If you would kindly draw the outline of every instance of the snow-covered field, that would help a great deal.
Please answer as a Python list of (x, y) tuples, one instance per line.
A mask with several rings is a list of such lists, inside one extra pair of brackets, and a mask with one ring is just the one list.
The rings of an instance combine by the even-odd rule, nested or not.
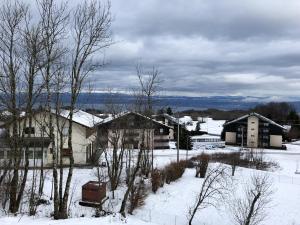
[[(118, 224), (142, 225), (146, 224), (153, 225), (180, 225), (187, 224), (188, 209), (194, 204), (195, 197), (199, 190), (203, 179), (195, 178), (195, 171), (192, 169), (187, 169), (182, 178), (158, 190), (156, 194), (150, 193), (145, 202), (144, 206), (134, 212), (134, 215), (128, 217), (123, 221), (118, 214), (100, 218), (96, 218), (92, 217), (94, 213), (93, 209), (80, 206), (77, 204), (81, 197), (81, 185), (90, 180), (96, 179), (95, 169), (75, 169), (73, 183), (71, 190), (72, 194), (71, 213), (70, 211), (71, 218), (67, 220), (55, 221), (51, 219), (52, 205), (41, 206), (36, 217), (29, 217), (25, 215), (11, 216), (2, 216), (0, 219), (0, 225), (33, 225), (56, 224), (60, 225), (95, 224), (108, 225), (106, 224), (120, 225)], [(288, 144), (288, 151), (272, 150), (266, 150), (265, 157), (279, 163), (281, 169), (271, 172), (266, 172), (243, 168), (238, 168), (235, 178), (234, 190), (241, 190), (253, 173), (268, 173), (273, 182), (273, 188), (274, 192), (271, 205), (267, 208), (268, 216), (265, 225), (295, 225), (300, 224), (299, 208), (300, 198), (300, 174), (295, 174), (298, 160), (300, 163), (300, 145), (294, 145)], [(231, 213), (227, 205), (232, 200), (228, 199), (227, 201), (221, 204), (218, 209), (211, 207), (203, 210), (197, 213), (193, 224), (218, 225), (232, 225), (233, 222)], [(155, 166), (162, 167), (171, 161), (176, 160), (176, 150), (155, 151)], [(50, 197), (52, 181), (51, 177), (51, 173), (47, 173), (48, 177), (46, 181), (46, 194), (48, 198)], [(111, 209), (117, 211), (121, 195), (116, 192), (116, 201), (111, 203)], [(215, 150), (204, 150), (208, 152), (220, 151), (225, 152), (236, 150), (232, 147), (230, 148)], [(199, 151), (188, 151), (188, 157), (199, 154)], [(186, 151), (180, 150), (180, 158), (186, 159)]]

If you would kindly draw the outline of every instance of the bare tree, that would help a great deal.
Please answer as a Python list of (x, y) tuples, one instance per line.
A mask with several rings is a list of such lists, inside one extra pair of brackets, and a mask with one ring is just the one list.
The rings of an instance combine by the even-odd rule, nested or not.
[(10, 144), (10, 148), (12, 159), (13, 175), (11, 179), (9, 191), (10, 195), (10, 202), (9, 211), (13, 213), (17, 213), (20, 203), (19, 198), (22, 194), (23, 190), (19, 191), (20, 183), (19, 184), (21, 178), (21, 183), (26, 182), (26, 176), (20, 178), (20, 176), (19, 171), (22, 159), (22, 151), (20, 147), (20, 135), (18, 123), (19, 116), (20, 114), (18, 97), (20, 93), (20, 84), (22, 75), (21, 74), (22, 62), (20, 54), (20, 48), (22, 40), (22, 35), (21, 28), (24, 24), (27, 11), (27, 6), (16, 1), (7, 1), (1, 6), (0, 15), (0, 55), (1, 65), (0, 89), (1, 95), (0, 97), (1, 105), (11, 113), (12, 117), (12, 128)]
[[(25, 114), (24, 125), (30, 129), (33, 127), (34, 108), (41, 94), (41, 92), (44, 86), (44, 83), (40, 81), (40, 77), (41, 67), (44, 63), (44, 59), (42, 55), (43, 51), (43, 47), (42, 43), (43, 41), (41, 29), (40, 24), (36, 24), (31, 21), (30, 15), (26, 17), (26, 25), (22, 31), (23, 35), (22, 50), (22, 57), (24, 72), (24, 84), (25, 94), (24, 98), (25, 104)], [(18, 197), (18, 202), (21, 202), (23, 192), (25, 188), (29, 167), (29, 148), (31, 148), (33, 155), (34, 166), (36, 166), (36, 150), (35, 146), (29, 146), (29, 144), (25, 144), (25, 154), (24, 179), (23, 179), (20, 187), (20, 191)], [(34, 168), (33, 177), (32, 175), (33, 181), (31, 187), (30, 199), (29, 202), (32, 202), (34, 196), (36, 196), (34, 189), (37, 171), (36, 172)], [(33, 133), (29, 132), (26, 134), (26, 138), (30, 139)]]
[[(138, 80), (139, 80), (140, 88), (137, 100), (140, 102), (136, 105), (139, 106), (139, 112), (150, 118), (151, 118), (154, 112), (153, 106), (155, 102), (154, 97), (159, 91), (162, 80), (160, 78), (160, 71), (155, 67), (148, 71), (144, 71), (142, 66), (139, 63), (136, 68)], [(147, 142), (146, 148), (142, 157), (142, 166), (141, 164), (143, 175), (144, 173), (147, 177), (153, 169), (153, 148), (154, 146), (152, 136), (154, 139), (154, 134), (151, 133), (153, 129), (153, 125), (152, 120), (148, 120), (146, 132), (147, 132), (146, 136), (146, 144)], [(151, 151), (151, 156), (150, 154)]]
[[(66, 27), (68, 23), (69, 13), (66, 7), (66, 3), (62, 3), (61, 5), (56, 4), (54, 0), (38, 0), (38, 6), (40, 17), (40, 24), (42, 32), (43, 42), (43, 46), (45, 63), (41, 66), (42, 70), (42, 75), (45, 85), (45, 103), (44, 107), (48, 113), (44, 115), (44, 120), (41, 121), (46, 126), (45, 132), (47, 132), (51, 142), (53, 168), (54, 200), (54, 218), (59, 219), (59, 212), (60, 200), (58, 191), (59, 187), (58, 180), (58, 158), (60, 150), (59, 151), (60, 144), (55, 135), (55, 130), (60, 130), (60, 124), (58, 123), (58, 117), (55, 117), (52, 113), (53, 111), (57, 115), (59, 114), (61, 109), (60, 98), (60, 93), (65, 86), (63, 78), (64, 72), (63, 74), (64, 67), (61, 65), (65, 58), (66, 50), (63, 46), (62, 42), (65, 40), (66, 32)], [(43, 172), (42, 170), (40, 180), (43, 180)]]
[(194, 206), (189, 209), (189, 225), (192, 225), (192, 222), (196, 213), (202, 209), (206, 208), (210, 206), (217, 207), (218, 203), (222, 200), (223, 200), (228, 196), (230, 188), (230, 177), (228, 174), (226, 167), (221, 166), (223, 165), (218, 165), (218, 166), (209, 170), (206, 177), (203, 182), (199, 193), (197, 196)]
[[(71, 94), (68, 119), (69, 119), (68, 128), (68, 148), (70, 152), (69, 159), (69, 168), (62, 197), (60, 201), (59, 207), (55, 216), (56, 219), (68, 218), (67, 212), (68, 202), (71, 182), (73, 174), (74, 160), (72, 142), (72, 135), (73, 131), (72, 127), (74, 110), (76, 105), (78, 96), (81, 92), (83, 83), (88, 74), (93, 70), (102, 65), (102, 63), (91, 61), (91, 57), (97, 52), (111, 45), (110, 30), (111, 22), (110, 3), (105, 4), (95, 1), (85, 1), (78, 6), (72, 16), (73, 22), (72, 26), (74, 29), (73, 41), (74, 47), (70, 49), (71, 58), (70, 81), (70, 86), (69, 86)], [(62, 187), (62, 180), (61, 178), (60, 187)]]
[(235, 152), (230, 155), (230, 158), (229, 158), (232, 171), (231, 175), (234, 176), (235, 174), (236, 169), (239, 164), (241, 156), (241, 152), (239, 151), (240, 152)]
[(236, 225), (257, 225), (263, 222), (267, 216), (266, 209), (269, 205), (271, 201), (271, 197), (273, 192), (272, 189), (272, 183), (270, 179), (267, 174), (262, 175), (256, 174), (251, 177), (250, 184), (248, 182), (245, 187), (244, 196), (238, 199), (234, 199), (234, 201), (231, 206), (234, 220)]
[(129, 179), (126, 192), (125, 193), (123, 197), (123, 198), (119, 212), (121, 215), (125, 217), (126, 215), (125, 211), (126, 209), (126, 204), (130, 193), (134, 187), (135, 181), (141, 166), (141, 160), (144, 149), (143, 144), (141, 144), (141, 146), (139, 150), (138, 149), (138, 153), (136, 161), (134, 165), (132, 165), (132, 173), (130, 173)]
[[(104, 155), (107, 165), (108, 174), (111, 190), (113, 194), (114, 199), (114, 192), (117, 188), (120, 182), (120, 180), (123, 169), (124, 156), (127, 132), (127, 123), (123, 118), (118, 118), (122, 112), (122, 107), (116, 104), (115, 103), (111, 94), (106, 104), (108, 111), (112, 113), (112, 119), (118, 119), (114, 121), (109, 128), (109, 130), (105, 129), (105, 136), (107, 136), (107, 141), (100, 146), (104, 151)], [(104, 135), (102, 133), (98, 135)]]

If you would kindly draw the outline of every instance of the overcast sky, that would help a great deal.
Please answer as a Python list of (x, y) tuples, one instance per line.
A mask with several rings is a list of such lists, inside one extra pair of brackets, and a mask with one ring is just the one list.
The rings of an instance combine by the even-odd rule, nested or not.
[(95, 87), (100, 90), (108, 87), (125, 90), (136, 84), (135, 69), (136, 63), (140, 62), (146, 67), (157, 66), (161, 72), (161, 76), (164, 81), (163, 86), (165, 94), (194, 96), (211, 95), (275, 96), (300, 96), (300, 0), (294, 0), (174, 0), (170, 1), (154, 0), (112, 0), (112, 12), (115, 18), (113, 26), (114, 40), (118, 42), (106, 51), (106, 59), (110, 64), (95, 76)]
[(92, 77), (93, 85), (96, 90), (101, 91), (111, 88), (127, 91), (137, 84), (135, 72), (135, 66), (139, 61), (145, 68), (158, 67), (161, 72), (161, 77), (164, 81), (163, 86), (163, 94), (174, 95), (203, 96), (224, 95), (259, 96), (269, 96), (273, 99), (290, 96), (300, 96), (300, 0), (294, 0), (167, 0), (111, 0), (114, 21), (112, 26), (113, 38), (116, 43), (105, 52), (105, 58), (108, 65), (95, 73)]

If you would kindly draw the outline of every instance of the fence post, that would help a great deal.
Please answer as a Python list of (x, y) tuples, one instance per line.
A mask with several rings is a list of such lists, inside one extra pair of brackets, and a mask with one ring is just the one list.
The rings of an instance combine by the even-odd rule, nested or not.
[(175, 214), (175, 225), (177, 225), (177, 216)]
[(152, 222), (151, 211), (151, 209), (149, 209), (149, 217), (150, 221), (148, 222)]

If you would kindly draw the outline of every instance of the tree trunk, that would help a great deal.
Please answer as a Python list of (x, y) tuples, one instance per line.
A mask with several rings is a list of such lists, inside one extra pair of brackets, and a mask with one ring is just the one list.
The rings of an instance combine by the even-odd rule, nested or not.
[(142, 148), (139, 152), (137, 162), (137, 164), (133, 172), (133, 174), (131, 174), (130, 179), (128, 185), (128, 187), (124, 196), (122, 202), (119, 213), (124, 217), (126, 217), (125, 211), (126, 205), (127, 200), (130, 192), (134, 184), (135, 179), (138, 171), (139, 171), (140, 167), (140, 163), (142, 155), (142, 150), (143, 152)]
[(253, 201), (252, 201), (250, 209), (246, 219), (245, 225), (250, 225), (251, 221), (252, 216), (253, 218), (254, 208), (256, 203), (260, 197), (261, 193), (257, 193), (259, 194), (255, 195)]

